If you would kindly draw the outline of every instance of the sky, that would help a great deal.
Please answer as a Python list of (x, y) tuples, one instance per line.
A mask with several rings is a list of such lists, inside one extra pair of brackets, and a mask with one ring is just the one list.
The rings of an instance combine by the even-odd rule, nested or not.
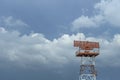
[(96, 68), (98, 73), (97, 80), (114, 80), (119, 78), (120, 62), (120, 34), (120, 10), (119, 12), (120, 4), (120, 0), (0, 0), (0, 80), (46, 80), (50, 79), (51, 80), (78, 80), (80, 64), (80, 58), (77, 58), (75, 55), (77, 48), (73, 47), (73, 40), (79, 40), (96, 41), (100, 43), (100, 55), (96, 57)]

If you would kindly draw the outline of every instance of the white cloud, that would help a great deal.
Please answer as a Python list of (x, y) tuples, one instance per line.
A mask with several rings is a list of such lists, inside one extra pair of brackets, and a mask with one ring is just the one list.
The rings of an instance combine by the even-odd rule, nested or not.
[(55, 39), (52, 41), (51, 41), (47, 39), (41, 34), (37, 33), (33, 33), (29, 35), (18, 36), (21, 34), (18, 32), (14, 32), (14, 31), (12, 32), (6, 31), (6, 33), (3, 33), (1, 30), (0, 35), (1, 39), (0, 40), (0, 46), (1, 52), (0, 52), (2, 57), (3, 57), (9, 61), (19, 63), (24, 65), (25, 64), (34, 63), (39, 64), (37, 63), (45, 64), (54, 63), (58, 63), (62, 64), (67, 62), (71, 59), (71, 55), (73, 55), (68, 52), (72, 50), (73, 50), (71, 45), (72, 45), (71, 41), (76, 37), (75, 35), (71, 36), (71, 39), (70, 36), (66, 34), (61, 37), (62, 38)]
[(9, 62), (9, 63), (22, 65), (23, 66), (39, 65), (40, 66), (41, 64), (48, 65), (48, 63), (50, 67), (50, 64), (59, 65), (65, 64), (73, 62), (78, 62), (79, 60), (77, 61), (78, 58), (75, 57), (75, 52), (77, 49), (73, 47), (73, 41), (75, 40), (79, 40), (81, 36), (81, 40), (99, 41), (101, 46), (100, 51), (100, 56), (98, 57), (97, 58), (99, 62), (100, 65), (113, 66), (120, 66), (120, 62), (119, 64), (120, 58), (119, 50), (120, 44), (120, 34), (116, 34), (112, 40), (111, 38), (111, 41), (106, 40), (106, 39), (91, 37), (86, 37), (83, 33), (79, 33), (75, 35), (74, 34), (72, 35), (65, 34), (60, 37), (56, 39), (53, 39), (52, 41), (44, 37), (45, 36), (39, 33), (31, 33), (30, 35), (26, 35), (20, 36), (20, 34), (19, 32), (11, 31), (13, 32), (7, 31), (4, 34), (1, 30), (0, 33), (0, 38), (1, 36), (0, 43), (0, 60)]
[(0, 27), (0, 32), (3, 33), (8, 32), (2, 27)]
[(101, 0), (101, 2), (95, 4), (95, 8), (94, 12), (97, 12), (97, 14), (94, 14), (96, 15), (90, 17), (86, 16), (83, 16), (83, 15), (78, 18), (74, 20), (72, 24), (74, 26), (72, 28), (76, 30), (80, 28), (84, 28), (83, 27), (87, 28), (96, 27), (100, 27), (101, 24), (109, 23), (110, 24), (114, 27), (120, 27), (120, 22), (119, 24), (120, 18), (120, 14), (119, 16), (120, 12), (119, 10), (120, 6), (119, 3), (120, 5), (120, 0)]
[(120, 5), (120, 0), (102, 0), (101, 2), (96, 4), (95, 7), (97, 9), (101, 11), (99, 13), (103, 15), (104, 15), (105, 20), (111, 24), (116, 26), (114, 27), (120, 27), (120, 22), (119, 24), (120, 18), (120, 14), (119, 16), (120, 12), (119, 10), (120, 6), (119, 3)]
[(77, 19), (73, 21), (72, 26), (73, 24), (73, 29), (75, 29), (75, 30), (83, 27), (84, 28), (98, 27), (99, 27), (99, 24), (102, 23), (103, 17), (104, 16), (98, 15), (97, 15), (93, 17), (83, 16), (82, 16)]
[(11, 16), (6, 17), (4, 16), (2, 17), (0, 17), (0, 26), (6, 28), (8, 30), (18, 30), (19, 31), (23, 29), (24, 28), (28, 27), (28, 24), (24, 23), (22, 20), (16, 19)]

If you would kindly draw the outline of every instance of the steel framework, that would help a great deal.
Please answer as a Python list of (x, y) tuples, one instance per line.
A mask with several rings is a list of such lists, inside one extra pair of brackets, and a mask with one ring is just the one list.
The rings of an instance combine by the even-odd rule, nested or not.
[(76, 51), (76, 56), (81, 58), (80, 67), (80, 71), (79, 80), (96, 80), (97, 73), (95, 69), (95, 57), (99, 55), (99, 43), (97, 42), (81, 41), (74, 41), (74, 47), (78, 47), (79, 48), (77, 52)]

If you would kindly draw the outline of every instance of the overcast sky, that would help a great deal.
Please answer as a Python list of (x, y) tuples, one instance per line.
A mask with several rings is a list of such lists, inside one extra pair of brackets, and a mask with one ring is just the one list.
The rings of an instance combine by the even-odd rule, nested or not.
[(119, 78), (120, 64), (120, 9), (119, 11), (120, 5), (120, 0), (0, 0), (0, 80), (57, 80), (78, 80), (79, 73), (80, 59), (75, 57), (75, 52), (77, 49), (73, 47), (73, 41), (81, 39), (81, 40), (96, 41), (100, 43), (100, 55), (96, 59), (96, 66), (98, 74), (97, 80), (114, 80)]

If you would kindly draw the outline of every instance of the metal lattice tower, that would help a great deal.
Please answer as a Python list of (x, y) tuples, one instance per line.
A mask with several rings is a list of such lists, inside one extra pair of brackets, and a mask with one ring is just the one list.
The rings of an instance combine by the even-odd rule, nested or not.
[(96, 80), (97, 73), (95, 69), (95, 57), (99, 55), (99, 43), (97, 42), (81, 41), (74, 41), (74, 47), (78, 47), (80, 49), (76, 52), (76, 56), (81, 58), (80, 71), (79, 80)]

